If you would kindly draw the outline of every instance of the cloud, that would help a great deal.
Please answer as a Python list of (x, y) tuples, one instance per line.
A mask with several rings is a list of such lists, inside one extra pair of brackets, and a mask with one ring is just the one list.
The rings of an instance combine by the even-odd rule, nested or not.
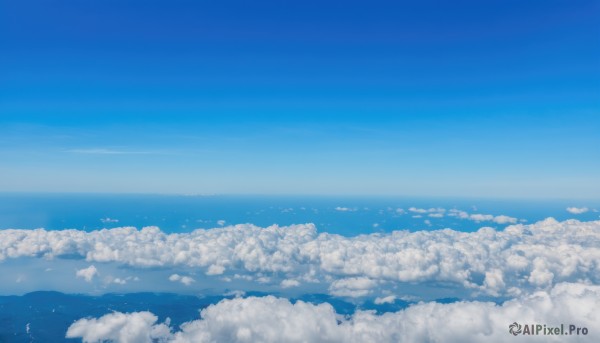
[(169, 281), (176, 282), (180, 282), (186, 286), (188, 286), (195, 282), (196, 281), (192, 278), (188, 276), (181, 276), (178, 274), (173, 274), (169, 276)]
[(428, 210), (419, 208), (411, 207), (409, 209), (410, 212), (417, 213), (427, 213), (427, 211)]
[(336, 211), (345, 212), (353, 212), (357, 210), (355, 208), (341, 207), (340, 208), (339, 206), (335, 208)]
[(224, 273), (225, 269), (223, 266), (214, 264), (212, 265), (210, 265), (206, 273), (206, 275), (220, 275)]
[(116, 312), (101, 317), (97, 319), (81, 319), (72, 324), (68, 329), (66, 334), (66, 338), (80, 338), (85, 342), (102, 342), (107, 341), (123, 343), (139, 343), (152, 342), (158, 339), (163, 339), (169, 337), (171, 333), (168, 324), (156, 324), (158, 317), (149, 312), (123, 313)]
[(82, 278), (87, 282), (91, 282), (93, 278), (97, 275), (98, 275), (98, 271), (94, 265), (90, 265), (89, 267), (82, 269), (76, 271), (76, 277), (81, 278)]
[[(546, 291), (542, 291), (498, 304), (478, 301), (443, 304), (432, 302), (417, 304), (397, 312), (378, 315), (372, 311), (358, 311), (350, 316), (338, 315), (329, 303), (314, 304), (298, 301), (293, 303), (286, 299), (271, 296), (240, 298), (224, 300), (201, 311), (201, 319), (183, 324), (179, 331), (171, 330), (166, 323), (156, 324), (157, 318), (148, 311), (128, 314), (112, 313), (97, 319), (81, 319), (70, 326), (67, 332), (67, 338), (82, 338), (87, 341), (115, 340), (121, 342), (150, 342), (154, 339), (158, 341), (183, 343), (190, 342), (283, 342), (382, 342), (481, 342), (492, 343), (519, 340), (538, 342), (600, 342), (600, 331), (595, 329), (600, 318), (600, 287), (574, 283), (562, 283)], [(588, 329), (588, 335), (512, 337), (508, 329), (512, 322), (529, 325), (534, 324), (556, 326), (573, 324)], [(382, 303), (389, 303), (393, 298), (386, 298)]]
[(372, 292), (370, 290), (376, 286), (376, 282), (368, 278), (362, 277), (356, 277), (352, 278), (347, 278), (335, 281), (331, 284), (330, 289), (330, 293), (333, 295), (343, 297), (362, 297), (367, 295)]
[(470, 214), (465, 211), (457, 210), (452, 208), (449, 212), (448, 216), (455, 217), (462, 219), (474, 221), (478, 223), (480, 222), (491, 221), (497, 224), (516, 224), (519, 220), (516, 218), (504, 215), (500, 215), (496, 216), (488, 214)]
[(396, 298), (396, 296), (392, 295), (384, 297), (377, 297), (374, 301), (375, 304), (379, 305), (386, 304), (390, 304), (395, 302)]
[(100, 219), (102, 223), (118, 223), (119, 221), (118, 219), (114, 219), (107, 217), (105, 218)]
[(582, 214), (587, 212), (590, 210), (586, 207), (579, 208), (575, 207), (569, 207), (565, 209), (572, 214)]
[(442, 214), (446, 212), (446, 209), (442, 208), (433, 208), (425, 209), (413, 207), (410, 207), (409, 210), (410, 212), (422, 214), (429, 213), (433, 213)]
[[(461, 232), (448, 229), (412, 232), (398, 231), (348, 237), (326, 233), (318, 233), (314, 225), (308, 224), (280, 227), (276, 225), (264, 228), (246, 224), (214, 229), (196, 230), (190, 233), (167, 234), (155, 227), (147, 227), (140, 230), (129, 227), (86, 232), (77, 230), (0, 230), (0, 261), (15, 258), (71, 259), (79, 258), (90, 263), (114, 263), (135, 268), (161, 267), (172, 268), (222, 277), (238, 278), (264, 282), (276, 288), (284, 279), (321, 283), (325, 289), (337, 281), (352, 278), (365, 278), (378, 283), (369, 295), (380, 296), (379, 292), (394, 287), (399, 283), (437, 283), (452, 284), (470, 294), (484, 294), (498, 296), (512, 295), (516, 290), (542, 290), (557, 283), (583, 281), (600, 284), (600, 221), (581, 222), (576, 220), (558, 222), (552, 218), (533, 224), (516, 224), (499, 231), (489, 228), (482, 228), (474, 232)], [(340, 293), (339, 282), (329, 290)]]
[(125, 285), (127, 282), (126, 280), (119, 278), (115, 278), (112, 280), (112, 284), (113, 283), (121, 285)]
[(518, 222), (517, 218), (510, 217), (505, 215), (498, 215), (500, 216), (495, 216), (493, 219), (494, 222), (498, 224), (514, 224)]
[(290, 279), (286, 279), (281, 282), (281, 287), (283, 288), (287, 288), (296, 287), (300, 286), (300, 282), (298, 280)]

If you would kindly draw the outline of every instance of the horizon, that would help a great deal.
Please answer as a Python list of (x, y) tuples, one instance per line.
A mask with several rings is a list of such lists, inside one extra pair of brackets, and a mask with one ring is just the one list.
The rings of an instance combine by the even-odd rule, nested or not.
[(59, 196), (63, 195), (68, 196), (72, 195), (107, 196), (152, 196), (195, 197), (254, 197), (259, 198), (263, 197), (268, 198), (333, 198), (362, 199), (428, 199), (426, 200), (441, 199), (472, 200), (520, 201), (554, 202), (567, 201), (595, 202), (600, 201), (600, 197), (549, 197), (541, 196), (537, 197), (497, 196), (457, 195), (435, 195), (387, 194), (370, 194), (322, 193), (231, 193), (169, 193), (147, 192), (116, 192), (112, 191), (100, 192), (74, 191), (69, 192), (45, 191), (0, 191), (0, 195), (46, 195)]

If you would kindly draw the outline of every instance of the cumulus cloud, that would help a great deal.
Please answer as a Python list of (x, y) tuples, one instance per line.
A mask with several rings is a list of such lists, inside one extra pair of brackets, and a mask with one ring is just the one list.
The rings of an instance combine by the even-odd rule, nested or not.
[(498, 224), (514, 224), (518, 222), (517, 218), (511, 217), (504, 215), (498, 215), (500, 216), (495, 216), (493, 219), (494, 222)]
[(433, 207), (429, 209), (428, 209), (412, 207), (408, 209), (409, 212), (416, 213), (424, 214), (427, 213), (431, 213), (429, 216), (433, 216), (431, 214), (435, 217), (436, 215), (442, 217), (446, 211), (446, 209), (440, 207), (436, 208)]
[[(80, 258), (95, 264), (109, 262), (138, 268), (167, 267), (184, 268), (210, 275), (258, 281), (276, 286), (286, 279), (323, 283), (327, 287), (337, 281), (352, 278), (366, 278), (378, 284), (370, 294), (380, 296), (378, 292), (402, 282), (409, 283), (451, 283), (469, 293), (503, 296), (513, 294), (515, 289), (528, 290), (541, 290), (560, 282), (586, 281), (600, 284), (600, 221), (581, 222), (576, 220), (558, 222), (552, 218), (531, 225), (517, 224), (501, 230), (482, 228), (474, 232), (461, 232), (448, 229), (416, 232), (398, 231), (350, 237), (318, 232), (313, 224), (261, 228), (247, 224), (175, 234), (166, 234), (156, 227), (107, 229), (89, 232), (74, 230), (47, 231), (42, 229), (30, 230), (0, 230), (0, 261), (10, 258)], [(339, 293), (342, 288), (337, 283), (329, 291)]]
[(169, 281), (176, 282), (180, 282), (185, 285), (188, 286), (195, 282), (196, 281), (192, 278), (188, 276), (182, 276), (178, 274), (173, 274), (169, 276)]
[(413, 207), (410, 207), (409, 210), (410, 212), (417, 213), (427, 213), (427, 210), (425, 209)]
[(124, 285), (128, 282), (124, 279), (119, 278), (115, 278), (112, 280), (112, 284), (113, 283), (121, 285)]
[(104, 218), (102, 218), (100, 219), (102, 223), (106, 223), (104, 224), (111, 223), (117, 223), (120, 221), (117, 219), (115, 219), (108, 217)]
[[(351, 316), (338, 315), (329, 303), (312, 304), (301, 301), (293, 303), (288, 300), (271, 296), (242, 298), (224, 300), (201, 311), (201, 318), (182, 325), (180, 331), (171, 330), (167, 324), (156, 324), (157, 317), (147, 312), (126, 314), (112, 313), (97, 319), (82, 319), (76, 322), (68, 329), (67, 338), (81, 338), (90, 342), (109, 340), (124, 342), (149, 342), (153, 340), (182, 343), (191, 342), (348, 342), (505, 342), (516, 339), (537, 342), (596, 342), (600, 340), (600, 331), (595, 329), (600, 318), (600, 287), (574, 283), (561, 283), (547, 291), (541, 291), (499, 304), (478, 301), (443, 304), (433, 302), (416, 304), (398, 312), (378, 315), (371, 311), (358, 311)], [(512, 337), (508, 329), (512, 322), (553, 326), (574, 324), (588, 329), (588, 335)], [(389, 302), (393, 298), (386, 298), (382, 303)]]
[(569, 213), (574, 214), (582, 214), (587, 212), (590, 210), (586, 207), (579, 208), (575, 207), (569, 207), (566, 209)]
[(470, 214), (465, 211), (457, 210), (452, 208), (449, 212), (448, 216), (455, 217), (462, 219), (474, 221), (478, 223), (481, 222), (490, 221), (500, 225), (507, 224), (516, 224), (519, 220), (516, 218), (504, 215), (500, 215), (496, 216), (488, 214)]
[(98, 275), (98, 271), (96, 267), (94, 265), (90, 265), (89, 267), (82, 269), (76, 271), (76, 277), (78, 278), (82, 278), (87, 282), (91, 282), (93, 278), (97, 275)]
[(172, 334), (167, 323), (156, 324), (158, 317), (149, 312), (123, 313), (116, 312), (101, 317), (97, 319), (93, 318), (89, 319), (81, 319), (72, 324), (68, 329), (66, 334), (66, 338), (80, 338), (85, 342), (104, 342), (106, 341), (124, 343), (140, 343), (151, 342), (168, 338)]
[(214, 264), (212, 265), (210, 265), (206, 273), (206, 275), (220, 275), (224, 273), (225, 269), (223, 266)]
[(300, 282), (298, 280), (290, 279), (286, 279), (281, 282), (281, 287), (283, 288), (287, 288), (296, 287), (300, 286)]
[(364, 277), (356, 277), (352, 278), (347, 278), (335, 281), (331, 283), (330, 288), (330, 292), (332, 295), (344, 297), (362, 297), (367, 295), (372, 292), (370, 290), (376, 286), (376, 282), (368, 278)]
[(352, 212), (357, 210), (353, 208), (343, 207), (338, 206), (338, 207), (335, 208), (336, 211), (345, 212)]
[(379, 297), (375, 298), (374, 303), (378, 305), (393, 303), (395, 302), (396, 298), (396, 296), (392, 295), (384, 297)]
[(426, 209), (413, 207), (409, 207), (409, 212), (421, 214), (431, 213), (434, 214), (439, 214), (444, 215), (442, 214), (446, 212), (446, 209), (442, 208), (432, 208)]

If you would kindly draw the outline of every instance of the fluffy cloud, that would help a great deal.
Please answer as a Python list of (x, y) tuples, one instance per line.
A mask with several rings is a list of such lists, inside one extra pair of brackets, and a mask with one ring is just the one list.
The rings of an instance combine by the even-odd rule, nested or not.
[[(450, 304), (420, 303), (398, 312), (378, 315), (371, 311), (357, 311), (353, 316), (342, 316), (336, 313), (331, 305), (324, 303), (316, 305), (299, 301), (292, 303), (286, 299), (269, 296), (260, 298), (254, 297), (224, 300), (203, 310), (200, 319), (182, 325), (180, 330), (173, 333), (166, 324), (156, 324), (156, 316), (146, 312), (128, 314), (112, 313), (97, 319), (83, 319), (76, 322), (68, 329), (67, 338), (82, 338), (87, 342), (110, 340), (121, 342), (151, 342), (152, 340), (183, 343), (190, 342), (347, 342), (506, 342), (515, 339), (528, 342), (600, 342), (600, 330), (596, 330), (600, 317), (600, 287), (581, 284), (562, 283), (551, 289), (511, 300), (499, 305), (489, 302), (459, 302)], [(513, 337), (507, 329), (512, 322), (556, 326), (573, 324), (588, 329), (588, 334), (577, 336), (535, 336)]]
[(566, 209), (569, 213), (574, 214), (582, 214), (587, 212), (590, 210), (586, 207), (581, 208), (573, 207), (569, 207)]
[[(111, 262), (138, 268), (155, 267), (175, 267), (219, 277), (242, 277), (278, 286), (286, 279), (302, 282), (318, 282), (330, 285), (337, 281), (352, 278), (365, 278), (377, 283), (373, 295), (378, 296), (377, 290), (393, 287), (399, 283), (439, 282), (453, 284), (470, 292), (498, 296), (513, 295), (520, 290), (531, 291), (544, 289), (560, 282), (585, 281), (600, 284), (600, 221), (581, 222), (574, 220), (558, 222), (552, 218), (530, 225), (517, 224), (500, 231), (489, 228), (482, 228), (474, 232), (461, 232), (448, 229), (416, 232), (398, 231), (348, 237), (326, 233), (319, 234), (313, 224), (261, 228), (251, 225), (241, 225), (177, 234), (166, 234), (154, 226), (139, 230), (130, 227), (88, 232), (73, 230), (50, 231), (42, 230), (0, 230), (0, 259), (25, 257), (50, 259), (63, 257), (71, 259), (77, 256), (91, 263)], [(348, 296), (368, 293), (363, 291), (345, 292)], [(337, 292), (343, 288), (332, 286), (329, 291)]]
[(181, 276), (178, 274), (173, 274), (169, 276), (169, 281), (176, 282), (180, 282), (185, 285), (188, 286), (195, 282), (196, 281), (192, 278), (188, 276)]
[(386, 304), (390, 303), (394, 303), (396, 300), (396, 296), (392, 295), (384, 297), (379, 297), (375, 298), (374, 303), (378, 305)]
[(425, 209), (413, 207), (409, 208), (409, 210), (410, 212), (422, 214), (428, 213), (437, 214), (442, 214), (446, 212), (447, 211), (443, 208), (433, 208)]
[(335, 208), (336, 211), (345, 212), (353, 212), (357, 210), (353, 208), (343, 207), (339, 207), (339, 206)]
[(474, 221), (479, 223), (480, 222), (491, 221), (497, 224), (516, 224), (519, 220), (516, 218), (504, 215), (500, 215), (496, 216), (488, 214), (470, 214), (464, 211), (454, 209), (450, 209), (448, 216)]
[(368, 295), (370, 293), (372, 288), (376, 287), (376, 282), (368, 278), (362, 277), (356, 277), (352, 278), (347, 278), (339, 280), (333, 281), (330, 287), (330, 292), (332, 295), (346, 297), (360, 297)]
[(91, 265), (87, 268), (81, 269), (76, 271), (76, 277), (81, 278), (82, 278), (87, 282), (91, 282), (93, 278), (97, 275), (98, 275), (98, 271), (94, 265)]
[(80, 338), (85, 342), (102, 342), (107, 341), (123, 343), (139, 343), (152, 342), (156, 340), (163, 340), (170, 336), (171, 332), (167, 324), (156, 324), (158, 318), (153, 314), (149, 312), (139, 312), (127, 314), (116, 312), (104, 316), (98, 319), (81, 319), (72, 324), (68, 329), (66, 334), (66, 338)]
[(287, 288), (296, 287), (300, 286), (300, 282), (297, 280), (289, 279), (285, 279), (280, 284), (282, 288)]

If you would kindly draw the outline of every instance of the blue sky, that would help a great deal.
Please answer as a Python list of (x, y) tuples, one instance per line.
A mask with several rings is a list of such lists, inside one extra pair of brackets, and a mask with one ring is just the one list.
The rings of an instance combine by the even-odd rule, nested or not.
[(562, 1), (342, 2), (152, 1), (0, 1), (0, 191), (202, 193), (447, 195), (505, 197), (596, 197), (600, 192), (600, 8), (598, 1)]

